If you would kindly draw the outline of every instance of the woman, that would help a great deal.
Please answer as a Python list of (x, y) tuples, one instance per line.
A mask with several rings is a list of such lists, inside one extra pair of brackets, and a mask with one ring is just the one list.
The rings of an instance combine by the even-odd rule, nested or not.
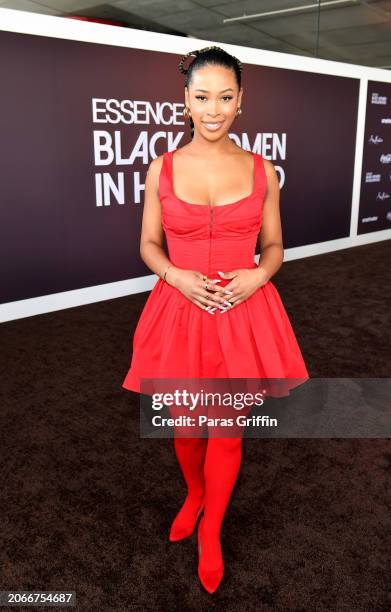
[[(140, 254), (146, 265), (160, 277), (148, 298), (134, 334), (132, 363), (123, 383), (123, 388), (140, 392), (140, 378), (213, 378), (268, 377), (294, 379), (287, 387), (298, 385), (295, 379), (307, 380), (308, 374), (301, 352), (278, 292), (270, 280), (283, 263), (283, 249), (279, 205), (279, 182), (273, 164), (258, 154), (246, 152), (229, 138), (229, 132), (234, 120), (242, 111), (241, 62), (222, 49), (214, 46), (185, 54), (178, 66), (185, 75), (185, 114), (191, 121), (192, 141), (178, 150), (165, 153), (151, 162), (146, 179)], [(213, 593), (221, 581), (224, 569), (220, 538), (221, 526), (240, 467), (242, 437), (197, 437), (190, 435), (186, 437), (174, 436), (175, 452), (187, 486), (187, 496), (171, 527), (170, 541), (178, 541), (192, 534), (199, 516), (203, 513), (198, 527), (199, 577), (207, 592)], [(259, 266), (253, 261), (257, 237), (260, 241), (261, 255)], [(187, 70), (182, 66), (189, 55), (195, 57)], [(163, 248), (163, 230), (166, 234), (169, 258)]]

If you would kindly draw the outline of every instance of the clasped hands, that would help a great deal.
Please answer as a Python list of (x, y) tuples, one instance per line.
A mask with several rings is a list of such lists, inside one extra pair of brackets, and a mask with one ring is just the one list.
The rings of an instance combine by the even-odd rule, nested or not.
[[(265, 284), (268, 280), (267, 274), (264, 268), (258, 266), (255, 268), (242, 268), (233, 270), (229, 272), (219, 272), (220, 278), (214, 279), (209, 278), (198, 271), (178, 269), (175, 276), (174, 286), (178, 289), (197, 306), (211, 314), (218, 310), (222, 313), (238, 305), (247, 299), (259, 288)], [(225, 287), (218, 284), (223, 279), (232, 279)]]

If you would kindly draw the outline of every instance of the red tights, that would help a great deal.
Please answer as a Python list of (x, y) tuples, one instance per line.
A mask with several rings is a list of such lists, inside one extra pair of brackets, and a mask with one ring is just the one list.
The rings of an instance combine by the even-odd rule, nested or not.
[(186, 500), (180, 512), (182, 523), (194, 523), (203, 498), (205, 503), (202, 529), (203, 537), (203, 558), (211, 569), (220, 566), (222, 559), (220, 540), (220, 532), (225, 513), (240, 469), (242, 450), (242, 437), (234, 438), (188, 438), (174, 437), (175, 452), (187, 485), (188, 493)]

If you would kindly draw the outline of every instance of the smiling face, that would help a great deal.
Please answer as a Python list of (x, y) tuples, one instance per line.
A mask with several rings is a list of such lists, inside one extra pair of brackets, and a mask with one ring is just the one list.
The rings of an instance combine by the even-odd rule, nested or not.
[(188, 88), (185, 88), (185, 96), (186, 104), (189, 108), (194, 124), (194, 136), (201, 136), (209, 140), (216, 140), (226, 136), (236, 116), (237, 107), (241, 105), (242, 88), (239, 90), (234, 71), (224, 66), (209, 64), (194, 71)]

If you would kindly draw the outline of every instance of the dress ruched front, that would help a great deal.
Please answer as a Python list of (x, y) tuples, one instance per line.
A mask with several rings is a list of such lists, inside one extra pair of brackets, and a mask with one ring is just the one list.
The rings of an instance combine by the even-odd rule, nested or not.
[[(138, 322), (133, 338), (133, 352), (130, 367), (122, 384), (123, 388), (141, 393), (140, 384), (142, 378), (262, 378), (295, 379), (284, 388), (293, 388), (309, 377), (297, 340), (277, 289), (270, 280), (240, 304), (223, 313), (218, 310), (211, 314), (192, 303), (180, 291), (159, 278), (148, 298)], [(162, 212), (162, 224), (166, 236), (169, 258), (176, 267), (198, 271), (213, 279), (220, 278), (218, 271), (228, 272), (238, 268), (257, 268), (254, 258), (258, 236), (262, 225), (262, 215), (267, 179), (262, 156), (252, 152), (254, 160), (253, 190), (250, 195), (235, 202), (218, 206), (188, 203), (175, 196), (173, 189), (172, 174), (173, 151), (164, 153), (159, 180), (159, 194)], [(230, 279), (221, 279), (219, 286), (226, 286)]]

